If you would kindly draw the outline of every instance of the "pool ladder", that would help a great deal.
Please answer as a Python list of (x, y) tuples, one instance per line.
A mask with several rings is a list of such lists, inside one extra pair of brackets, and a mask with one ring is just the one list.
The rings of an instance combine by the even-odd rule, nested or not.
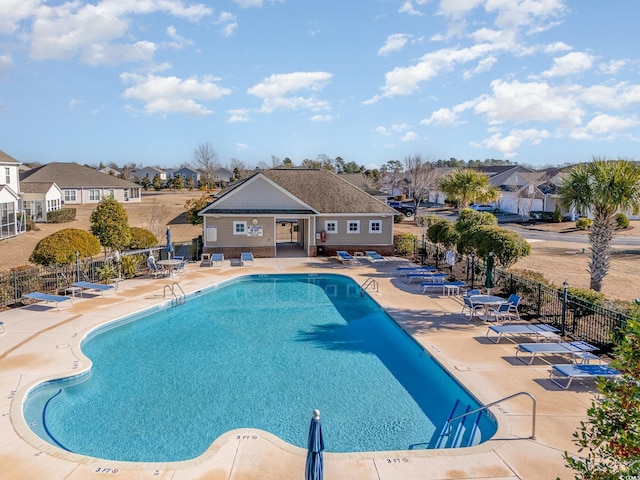
[[(186, 302), (186, 296), (181, 286), (177, 282), (173, 282), (171, 285), (165, 284), (163, 291), (163, 297), (166, 298), (167, 294), (167, 289), (174, 298), (173, 302), (173, 306), (177, 306)], [(174, 286), (180, 291), (181, 295), (178, 296), (176, 292)]]
[(379, 291), (379, 286), (377, 281), (373, 278), (368, 278), (361, 286), (361, 292), (363, 292), (369, 289), (369, 288), (373, 289), (377, 294)]
[[(482, 415), (482, 411), (486, 410), (490, 407), (507, 400), (523, 395), (528, 396), (532, 401), (532, 426), (530, 439), (535, 439), (536, 415), (536, 401), (534, 397), (527, 392), (522, 391), (497, 400), (474, 410), (470, 410), (470, 406), (466, 406), (465, 412), (455, 415), (459, 405), (463, 407), (459, 400), (457, 400), (449, 417), (444, 426), (436, 443), (435, 448), (455, 448), (475, 445), (479, 443), (481, 439), (479, 425)], [(476, 414), (469, 429), (465, 424), (469, 416)], [(454, 422), (459, 422), (454, 430)]]

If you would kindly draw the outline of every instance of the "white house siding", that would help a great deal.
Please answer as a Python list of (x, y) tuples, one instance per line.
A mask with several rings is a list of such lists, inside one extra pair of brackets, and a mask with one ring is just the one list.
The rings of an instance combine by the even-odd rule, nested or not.
[(12, 190), (17, 193), (20, 191), (19, 186), (18, 163), (14, 164), (0, 164), (0, 185), (6, 185)]
[(250, 184), (243, 188), (241, 194), (235, 194), (232, 192), (220, 201), (221, 208), (228, 209), (254, 209), (257, 207), (264, 209), (283, 210), (290, 209), (299, 210), (306, 207), (262, 178), (258, 178)]

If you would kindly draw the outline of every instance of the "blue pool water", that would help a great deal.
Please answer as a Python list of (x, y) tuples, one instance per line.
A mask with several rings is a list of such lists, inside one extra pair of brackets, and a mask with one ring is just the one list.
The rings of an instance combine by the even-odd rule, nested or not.
[[(267, 430), (293, 445), (305, 447), (309, 418), (314, 407), (321, 410), (327, 452), (379, 451), (432, 448), (457, 399), (471, 410), (479, 406), (475, 399), (465, 390), (388, 317), (384, 311), (349, 278), (336, 275), (265, 275), (244, 277), (194, 295), (183, 305), (161, 309), (145, 316), (139, 315), (93, 333), (83, 343), (83, 351), (93, 362), (91, 373), (74, 379), (49, 382), (31, 390), (23, 408), (26, 421), (39, 436), (64, 449), (92, 457), (131, 461), (175, 461), (191, 459), (203, 453), (218, 436), (232, 429), (249, 427)], [(485, 415), (480, 422), (482, 441), (493, 435), (497, 427), (491, 417)]]

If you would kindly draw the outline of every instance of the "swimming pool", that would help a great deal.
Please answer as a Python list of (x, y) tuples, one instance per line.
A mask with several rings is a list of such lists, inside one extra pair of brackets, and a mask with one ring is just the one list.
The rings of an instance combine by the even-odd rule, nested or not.
[[(60, 448), (88, 456), (116, 460), (161, 462), (191, 459), (202, 454), (219, 435), (236, 428), (258, 428), (274, 434), (293, 445), (305, 447), (309, 415), (315, 407), (322, 412), (326, 451), (341, 452), (400, 450), (435, 447), (440, 432), (457, 401), (466, 410), (477, 408), (480, 404), (407, 335), (386, 314), (352, 279), (338, 275), (266, 275), (242, 277), (190, 296), (185, 304), (130, 317), (95, 330), (83, 340), (82, 350), (94, 362), (90, 373), (73, 379), (47, 382), (30, 390), (24, 405), (24, 418), (37, 435)], [(478, 440), (487, 440), (497, 429), (493, 417), (484, 413), (479, 419)]]

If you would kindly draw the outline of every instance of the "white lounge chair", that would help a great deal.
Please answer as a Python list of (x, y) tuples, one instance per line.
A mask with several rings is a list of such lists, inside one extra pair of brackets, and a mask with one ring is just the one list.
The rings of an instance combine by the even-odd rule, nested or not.
[(370, 262), (376, 262), (385, 261), (385, 258), (381, 255), (379, 254), (375, 251), (365, 251), (365, 254), (367, 258)]
[(68, 300), (73, 306), (73, 297), (48, 294), (46, 294), (39, 292), (31, 292), (33, 293), (24, 294), (23, 297), (30, 300), (39, 301), (43, 301), (47, 303), (51, 302), (55, 304), (58, 310), (60, 310), (60, 304)]
[[(538, 355), (553, 355), (557, 356), (564, 355), (569, 355), (575, 363), (576, 360), (582, 359), (584, 354), (588, 354), (592, 356), (591, 352), (596, 351), (598, 348), (585, 342), (578, 341), (572, 342), (544, 343), (525, 343), (517, 345), (516, 357), (526, 364), (532, 364), (535, 359)], [(530, 360), (527, 362), (519, 355), (522, 351), (531, 355)]]
[(82, 297), (82, 291), (87, 290), (94, 290), (100, 293), (105, 298), (105, 292), (109, 291), (113, 291), (115, 294), (115, 289), (114, 285), (108, 285), (102, 284), (83, 281), (79, 281), (72, 284), (73, 287), (77, 287), (81, 288), (80, 294)]
[(251, 252), (241, 252), (241, 262), (242, 266), (251, 265), (255, 264), (254, 263), (254, 258)]
[[(512, 324), (508, 325), (490, 325), (485, 336), (490, 339), (495, 343), (498, 343), (503, 336), (513, 336), (517, 337), (528, 336), (533, 336), (536, 342), (540, 340), (546, 340), (560, 341), (561, 337), (557, 328), (544, 324)], [(495, 335), (490, 335), (490, 333), (497, 334)]]
[(444, 282), (445, 278), (446, 278), (450, 275), (446, 273), (429, 272), (425, 271), (414, 272), (405, 274), (405, 283), (410, 284), (413, 279), (417, 279), (422, 280), (426, 282)]
[(459, 288), (465, 285), (465, 282), (461, 281), (452, 281), (446, 282), (420, 282), (418, 289), (420, 293), (426, 293), (428, 290), (441, 288), (443, 296), (448, 288), (459, 291)]
[(336, 251), (336, 254), (339, 261), (344, 264), (358, 264), (361, 262), (354, 257), (346, 251)]
[(212, 254), (210, 260), (210, 265), (213, 266), (223, 266), (224, 258), (224, 254), (220, 253), (215, 253), (217, 254)]
[[(607, 365), (601, 364), (568, 364), (564, 365), (553, 365), (548, 378), (562, 389), (568, 389), (574, 379), (587, 379), (603, 377), (610, 378), (615, 378), (621, 376), (621, 372)], [(568, 378), (566, 385), (561, 384), (555, 377), (559, 377)]]

